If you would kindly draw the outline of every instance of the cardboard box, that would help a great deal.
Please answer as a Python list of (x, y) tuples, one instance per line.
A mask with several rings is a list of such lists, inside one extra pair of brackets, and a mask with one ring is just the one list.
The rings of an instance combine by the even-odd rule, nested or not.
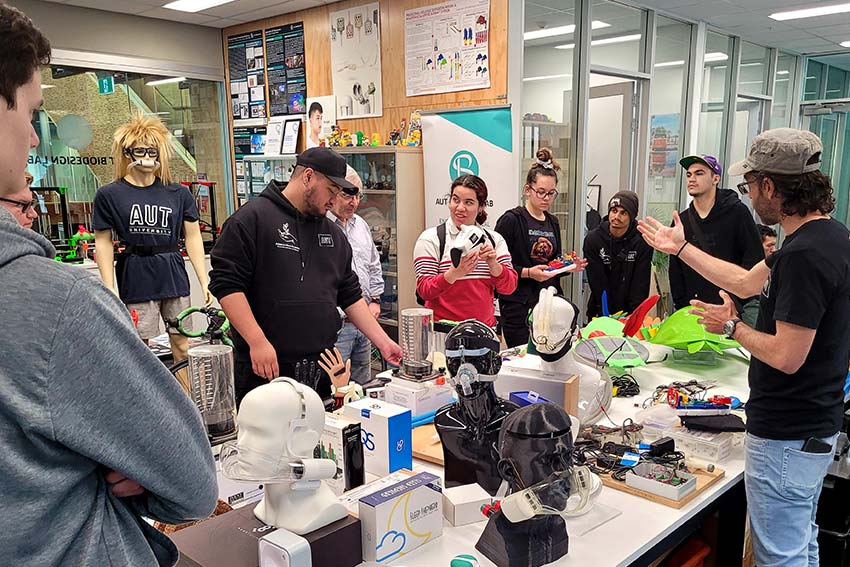
[(423, 472), (360, 499), (359, 504), (359, 517), (361, 521), (363, 560), (381, 563), (389, 562), (425, 544), (441, 535), (443, 526), (441, 483), (440, 478), (430, 473)]
[(455, 527), (486, 520), (481, 510), (482, 506), (492, 503), (493, 499), (478, 483), (446, 488), (443, 492), (443, 515)]
[(409, 409), (372, 398), (366, 398), (346, 404), (343, 409), (343, 415), (361, 423), (361, 434), (364, 450), (365, 472), (379, 476), (385, 476), (390, 473), (403, 468), (412, 468), (411, 413)]
[(446, 384), (439, 385), (432, 383), (418, 383), (398, 378), (394, 378), (385, 388), (384, 394), (386, 402), (392, 403), (410, 409), (413, 417), (434, 411), (453, 402), (454, 389)]
[[(253, 515), (253, 506), (245, 506), (176, 532), (170, 536), (180, 552), (177, 567), (259, 567), (259, 539), (277, 529), (263, 523)], [(302, 536), (309, 544), (313, 567), (354, 567), (362, 561), (360, 520), (349, 515), (345, 518)]]
[(338, 495), (345, 491), (350, 490), (363, 484), (365, 480), (363, 445), (361, 438), (361, 426), (359, 422), (342, 416), (328, 413), (325, 418), (325, 423), (319, 444), (314, 452), (314, 458), (325, 458), (333, 460), (337, 466), (337, 473), (333, 479), (327, 481), (328, 486)]

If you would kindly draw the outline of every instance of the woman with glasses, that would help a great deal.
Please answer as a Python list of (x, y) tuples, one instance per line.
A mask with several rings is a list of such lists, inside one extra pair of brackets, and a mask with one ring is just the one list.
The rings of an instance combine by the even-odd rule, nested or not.
[(476, 319), (493, 328), (496, 323), (495, 316), (494, 293), (511, 294), (517, 285), (517, 274), (512, 265), (508, 247), (500, 234), (483, 228), (485, 235), (484, 241), (461, 258), (457, 266), (453, 265), (450, 252), (463, 227), (481, 225), (487, 218), (485, 207), (488, 197), (487, 185), (480, 177), (473, 175), (463, 175), (453, 181), (450, 194), (449, 207), (450, 218), (443, 224), (426, 230), (417, 239), (414, 250), (414, 267), (417, 279), (416, 290), (426, 307), (432, 309), (436, 320), (462, 321), (468, 319)]
[[(553, 158), (551, 149), (541, 147), (536, 154), (536, 160), (528, 170), (524, 187), (525, 205), (506, 211), (498, 220), (495, 228), (504, 238), (508, 246), (513, 263), (519, 275), (519, 282), (514, 293), (499, 295), (500, 319), (503, 336), (508, 347), (526, 345), (529, 334), (527, 323), (528, 312), (537, 304), (540, 289), (553, 285), (562, 295), (559, 279), (545, 270), (549, 262), (561, 255), (562, 251), (560, 228), (557, 218), (548, 212), (558, 193), (557, 189), (559, 165)], [(583, 260), (578, 263), (578, 272), (587, 264)]]

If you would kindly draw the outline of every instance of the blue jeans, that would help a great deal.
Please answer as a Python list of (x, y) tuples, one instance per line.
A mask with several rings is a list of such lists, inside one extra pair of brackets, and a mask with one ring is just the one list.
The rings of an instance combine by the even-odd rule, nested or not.
[(371, 380), (371, 357), (372, 345), (369, 339), (352, 323), (345, 321), (338, 335), (336, 345), (344, 360), (351, 359), (351, 381), (355, 382), (359, 384), (364, 384)]
[[(748, 433), (746, 437), (745, 472), (745, 484), (748, 511), (756, 563), (759, 567), (819, 567), (816, 516), (818, 499), (828, 467), (833, 458), (832, 452), (819, 454), (800, 451), (804, 440), (771, 440), (758, 437)], [(830, 437), (821, 439), (834, 447), (838, 433)]]

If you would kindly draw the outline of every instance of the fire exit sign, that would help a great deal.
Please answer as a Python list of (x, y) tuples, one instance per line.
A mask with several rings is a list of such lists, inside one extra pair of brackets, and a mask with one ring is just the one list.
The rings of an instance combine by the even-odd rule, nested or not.
[(112, 75), (100, 77), (98, 79), (98, 88), (99, 94), (113, 94), (115, 89), (114, 86), (114, 79)]

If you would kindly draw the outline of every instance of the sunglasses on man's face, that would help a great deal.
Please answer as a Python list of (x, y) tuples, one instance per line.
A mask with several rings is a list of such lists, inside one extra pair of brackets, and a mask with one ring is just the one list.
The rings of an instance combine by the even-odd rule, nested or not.
[(129, 156), (140, 158), (147, 156), (154, 158), (158, 157), (159, 153), (158, 149), (154, 147), (137, 147), (135, 148), (127, 148), (123, 151)]

